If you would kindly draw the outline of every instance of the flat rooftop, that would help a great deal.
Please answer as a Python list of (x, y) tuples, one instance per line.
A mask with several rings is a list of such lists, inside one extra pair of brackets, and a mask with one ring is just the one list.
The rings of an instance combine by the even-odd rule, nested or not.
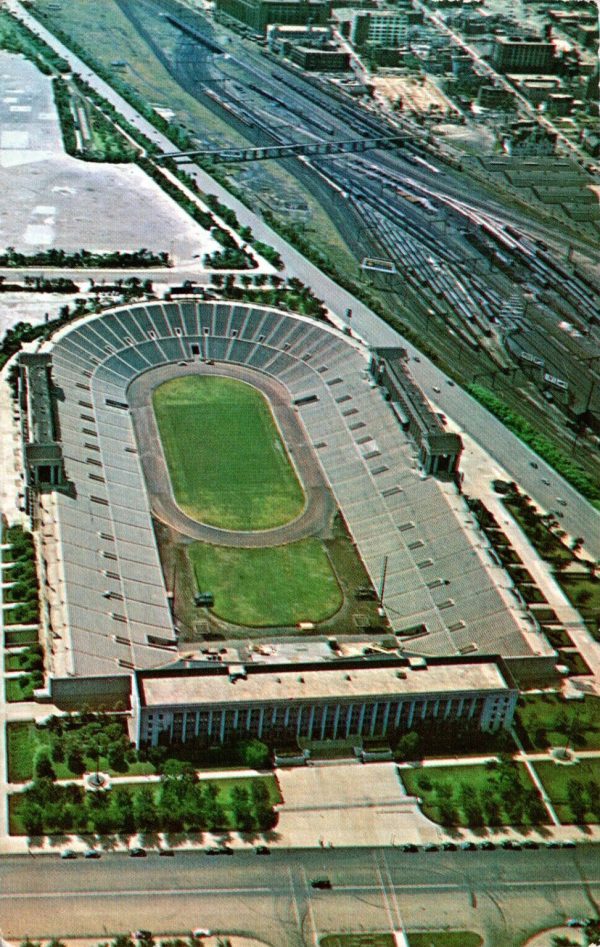
[(223, 672), (168, 675), (145, 673), (138, 678), (142, 706), (152, 707), (275, 701), (336, 699), (357, 700), (378, 695), (392, 697), (413, 697), (425, 694), (456, 694), (466, 691), (495, 691), (509, 689), (506, 682), (495, 662), (430, 666), (417, 669), (395, 665), (389, 667), (319, 668), (307, 670), (270, 668), (257, 672), (247, 667), (247, 677), (233, 679)]

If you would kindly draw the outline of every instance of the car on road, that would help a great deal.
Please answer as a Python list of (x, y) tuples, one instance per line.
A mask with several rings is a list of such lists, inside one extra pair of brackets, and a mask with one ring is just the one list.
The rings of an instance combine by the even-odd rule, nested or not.
[(129, 850), (129, 856), (135, 858), (142, 858), (146, 857), (146, 849), (139, 847), (134, 847)]
[(538, 463), (534, 462), (535, 461), (530, 461), (530, 466), (534, 469), (538, 469)]
[(214, 846), (208, 847), (205, 851), (207, 855), (215, 856), (220, 855), (233, 855), (233, 849), (223, 845), (224, 846)]
[(441, 389), (437, 386), (432, 386), (432, 391), (436, 393), (441, 393)]
[(329, 878), (323, 877), (311, 879), (310, 884), (312, 888), (319, 889), (327, 889), (327, 890), (332, 888), (332, 884)]
[(414, 356), (413, 359), (415, 362), (420, 363), (421, 360), (420, 357), (416, 356)]
[(541, 480), (542, 483), (547, 486), (550, 486), (550, 481), (546, 478), (542, 477)]
[(447, 379), (447, 384), (452, 387), (456, 386), (455, 385), (455, 382), (450, 379)]
[(101, 857), (101, 853), (94, 849), (87, 849), (84, 853), (84, 858), (89, 859), (98, 859)]
[(587, 923), (586, 919), (580, 918), (568, 918), (566, 922), (566, 926), (570, 928), (581, 928), (585, 927)]
[(208, 937), (211, 936), (211, 931), (206, 928), (195, 928), (192, 932), (192, 937), (197, 939), (198, 938)]
[(67, 860), (71, 860), (77, 858), (76, 852), (70, 849), (63, 849), (60, 854), (61, 859)]
[(152, 937), (152, 931), (145, 929), (139, 929), (131, 932), (131, 937), (134, 941), (141, 940), (150, 940)]
[(270, 855), (270, 848), (264, 845), (260, 845), (255, 847), (255, 853), (258, 855)]
[(564, 507), (568, 506), (567, 505), (567, 501), (564, 499), (560, 497), (555, 498), (557, 499), (558, 504)]

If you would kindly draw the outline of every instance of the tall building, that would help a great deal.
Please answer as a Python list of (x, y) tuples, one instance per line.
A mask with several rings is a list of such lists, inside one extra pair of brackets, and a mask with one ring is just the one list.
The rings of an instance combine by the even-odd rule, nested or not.
[(353, 45), (359, 47), (367, 45), (382, 47), (398, 47), (406, 43), (408, 32), (408, 18), (406, 12), (384, 11), (364, 11), (356, 13), (353, 17), (350, 33), (350, 39)]
[(555, 59), (555, 48), (552, 42), (529, 41), (516, 37), (500, 36), (496, 38), (492, 59), (493, 66), (501, 73), (545, 73), (553, 70)]

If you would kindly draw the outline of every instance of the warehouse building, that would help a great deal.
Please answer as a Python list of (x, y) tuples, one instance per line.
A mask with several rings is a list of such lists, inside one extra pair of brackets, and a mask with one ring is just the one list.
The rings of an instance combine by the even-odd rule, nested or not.
[(418, 659), (396, 658), (342, 660), (326, 663), (214, 666), (195, 670), (147, 671), (134, 674), (132, 686), (132, 709), (136, 745), (152, 745), (197, 741), (203, 745), (220, 744), (242, 739), (259, 738), (272, 745), (302, 738), (309, 740), (336, 740), (352, 737), (374, 737), (435, 727), (451, 728), (460, 726), (480, 731), (494, 731), (510, 727), (519, 693), (501, 659)]

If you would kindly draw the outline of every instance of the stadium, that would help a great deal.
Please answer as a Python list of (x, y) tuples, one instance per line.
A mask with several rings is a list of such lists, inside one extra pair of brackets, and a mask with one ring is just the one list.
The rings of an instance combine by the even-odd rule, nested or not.
[[(295, 642), (309, 628), (323, 662), (336, 657), (319, 639), (320, 622), (346, 597), (321, 547), (340, 514), (378, 605), (383, 626), (397, 644), (392, 656), (481, 661), (500, 654), (518, 677), (544, 676), (554, 665), (554, 652), (510, 589), (452, 480), (427, 475), (415, 437), (390, 390), (382, 386), (382, 359), (393, 362), (392, 351), (377, 353), (327, 323), (266, 307), (184, 298), (120, 308), (74, 322), (19, 358), (18, 384), (27, 507), (40, 540), (50, 697), (58, 703), (129, 697), (134, 674), (174, 668), (191, 652), (174, 618), (173, 585), (156, 539), (162, 528), (196, 549), (196, 593), (214, 592), (220, 574), (234, 572), (239, 553), (292, 556), (286, 567), (261, 560), (253, 573), (269, 584), (279, 572), (301, 575), (300, 587), (287, 594), (308, 593), (293, 628), (258, 622), (255, 633), (278, 640), (293, 630)], [(242, 569), (236, 594), (244, 597)], [(414, 386), (406, 375), (406, 390), (414, 397)], [(197, 654), (197, 666), (212, 657)], [(361, 629), (347, 627), (349, 637)]]

